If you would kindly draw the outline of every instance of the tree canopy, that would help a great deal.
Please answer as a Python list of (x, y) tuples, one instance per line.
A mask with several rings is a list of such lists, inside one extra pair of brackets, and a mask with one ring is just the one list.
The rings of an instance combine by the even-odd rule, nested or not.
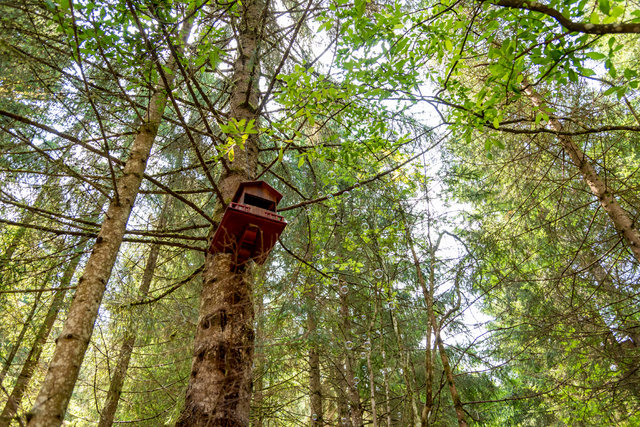
[[(0, 363), (0, 426), (110, 425), (244, 426), (637, 425), (640, 421), (640, 233), (637, 225), (640, 212), (640, 5), (635, 1), (598, 0), (292, 1), (248, 0), (0, 0)], [(229, 248), (211, 250), (211, 241), (232, 201), (240, 182), (265, 181), (283, 196), (276, 210), (288, 223), (264, 264), (238, 257), (242, 243), (268, 234), (248, 221)]]

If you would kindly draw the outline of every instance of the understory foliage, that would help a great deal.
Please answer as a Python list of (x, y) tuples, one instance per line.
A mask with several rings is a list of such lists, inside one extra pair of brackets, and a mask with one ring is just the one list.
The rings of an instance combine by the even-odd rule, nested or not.
[[(0, 0), (0, 422), (0, 426), (28, 425), (77, 291), (81, 289), (88, 259), (100, 243), (110, 239), (102, 230), (111, 208), (125, 203), (125, 168), (141, 135), (154, 134), (130, 216), (108, 280), (64, 417), (63, 425), (173, 425), (184, 415), (185, 395), (198, 353), (193, 344), (199, 327), (207, 249), (228, 200), (225, 180), (255, 147), (255, 170), (241, 171), (252, 180), (265, 180), (284, 196), (277, 209), (288, 224), (265, 263), (239, 268), (252, 283), (253, 326), (251, 426), (639, 425), (640, 411), (640, 174), (640, 7), (635, 1), (430, 1), (324, 0), (294, 1)], [(232, 110), (236, 104), (255, 115), (256, 120), (236, 119)], [(251, 55), (243, 51), (249, 33), (256, 34)], [(248, 92), (245, 101), (237, 103), (239, 87)], [(258, 28), (245, 28), (249, 19), (257, 19)]]

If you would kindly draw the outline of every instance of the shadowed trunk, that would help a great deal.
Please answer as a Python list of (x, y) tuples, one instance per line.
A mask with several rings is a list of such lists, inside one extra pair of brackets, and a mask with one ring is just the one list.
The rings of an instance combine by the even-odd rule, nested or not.
[[(119, 250), (133, 204), (138, 193), (146, 166), (166, 105), (168, 87), (161, 83), (151, 98), (144, 120), (137, 133), (121, 176), (117, 180), (117, 195), (111, 201), (84, 272), (79, 281), (77, 289), (61, 334), (57, 340), (54, 354), (44, 381), (29, 417), (29, 427), (45, 427), (61, 425), (78, 376), (85, 352), (89, 343), (103, 295)], [(180, 38), (184, 44), (190, 32), (191, 22), (187, 20), (181, 31)], [(175, 73), (171, 72), (166, 76), (169, 84), (173, 82)], [(175, 58), (171, 59), (168, 69), (175, 70)]]
[[(206, 253), (203, 274), (203, 286), (197, 327), (195, 337), (191, 373), (186, 393), (185, 406), (176, 425), (185, 427), (210, 426), (248, 426), (251, 398), (252, 368), (254, 347), (254, 310), (252, 298), (253, 287), (250, 275), (246, 265), (237, 265), (233, 253)], [(257, 120), (259, 61), (259, 49), (261, 29), (264, 23), (265, 5), (259, 0), (248, 0), (239, 8), (241, 19), (237, 26), (239, 52), (234, 65), (233, 84), (230, 97), (230, 117), (248, 122)], [(254, 177), (257, 163), (257, 134), (249, 134), (243, 150), (236, 146), (234, 152), (234, 160), (227, 163), (218, 185), (225, 204), (231, 200), (240, 183)], [(222, 201), (218, 201), (215, 212), (215, 220), (220, 221), (224, 211)]]
[[(371, 359), (372, 347), (370, 346), (367, 348), (365, 348), (366, 352), (366, 358), (369, 381), (370, 400), (372, 419), (372, 423), (373, 427), (378, 427), (378, 418), (376, 400), (375, 380), (374, 380), (372, 360)], [(368, 337), (371, 337), (371, 332), (374, 327), (378, 314), (378, 307), (376, 304), (374, 312), (373, 318), (370, 322), (368, 329)]]
[(411, 361), (409, 352), (405, 349), (400, 332), (397, 319), (393, 310), (390, 310), (390, 316), (398, 349), (401, 355), (402, 368), (403, 375), (407, 389), (407, 394), (406, 399), (408, 399), (411, 407), (411, 420), (410, 424), (414, 426), (416, 420), (420, 419), (415, 396), (415, 372), (414, 367)]
[(253, 370), (253, 393), (252, 412), (251, 416), (252, 420), (251, 425), (257, 427), (262, 427), (264, 420), (264, 377), (266, 369), (266, 363), (264, 345), (265, 347), (265, 338), (261, 332), (263, 329), (264, 317), (265, 319), (263, 296), (261, 292), (257, 297), (256, 306), (256, 319), (257, 317), (256, 327), (257, 331), (256, 336), (256, 349), (254, 357), (255, 368)]
[[(355, 379), (354, 364), (354, 360), (351, 348), (347, 348), (345, 356), (344, 373), (347, 385), (347, 392), (349, 400), (349, 408), (353, 427), (363, 427), (363, 417), (362, 406)], [(351, 322), (347, 300), (347, 296), (341, 293), (340, 295), (341, 313), (343, 323), (342, 325), (345, 342), (352, 341), (351, 332)]]
[(307, 317), (307, 328), (309, 336), (309, 340), (310, 346), (308, 354), (309, 370), (309, 386), (311, 421), (310, 426), (317, 427), (324, 425), (323, 419), (322, 396), (320, 370), (320, 362), (317, 337), (317, 321), (315, 313), (316, 307), (316, 290), (315, 285), (312, 285), (309, 294), (309, 301), (310, 305)]

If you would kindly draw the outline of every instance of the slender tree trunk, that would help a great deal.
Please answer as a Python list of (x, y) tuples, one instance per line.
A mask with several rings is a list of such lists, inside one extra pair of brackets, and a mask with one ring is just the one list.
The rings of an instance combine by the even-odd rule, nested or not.
[(307, 317), (307, 328), (310, 339), (310, 344), (308, 356), (309, 368), (309, 385), (311, 420), (311, 426), (316, 427), (324, 426), (323, 416), (322, 397), (320, 370), (320, 363), (317, 336), (317, 320), (315, 315), (316, 303), (316, 289), (314, 284), (311, 288), (309, 295), (310, 308)]
[(435, 315), (432, 318), (432, 325), (435, 332), (435, 339), (439, 352), (445, 375), (450, 391), (459, 426), (464, 427), (468, 425), (465, 419), (465, 414), (455, 381), (452, 369), (450, 365), (448, 356), (447, 356), (437, 323), (435, 323)]
[(35, 369), (39, 362), (41, 354), (59, 312), (62, 308), (67, 291), (66, 289), (70, 284), (82, 256), (87, 240), (79, 242), (76, 252), (71, 258), (65, 269), (59, 284), (60, 290), (56, 291), (43, 322), (37, 332), (32, 347), (22, 368), (15, 385), (11, 393), (0, 417), (0, 427), (8, 426), (20, 407), (24, 394), (30, 383)]
[(600, 177), (594, 167), (585, 154), (577, 145), (570, 136), (561, 134), (563, 127), (559, 120), (547, 110), (546, 105), (542, 97), (529, 86), (524, 91), (533, 104), (549, 115), (549, 127), (555, 132), (560, 143), (580, 172), (583, 179), (599, 202), (611, 220), (615, 228), (621, 235), (631, 250), (637, 261), (640, 261), (640, 234), (635, 226), (632, 218), (619, 204), (612, 191)]
[[(99, 421), (98, 427), (110, 427), (113, 423), (130, 360), (137, 337), (135, 325), (130, 320), (119, 354), (118, 360), (111, 380), (110, 385), (102, 412)], [(148, 255), (139, 289), (141, 296), (146, 296), (150, 288), (157, 263), (160, 249), (160, 245), (153, 244)], [(171, 200), (169, 196), (166, 196), (160, 214), (157, 229), (162, 230), (165, 228)]]
[[(372, 341), (368, 348), (366, 348), (366, 358), (367, 368), (369, 380), (370, 400), (372, 419), (372, 423), (373, 427), (379, 427), (378, 419), (376, 399), (376, 393), (374, 376), (373, 367), (371, 359), (372, 345)], [(370, 322), (367, 329), (367, 335), (370, 340), (372, 335), (371, 333), (375, 325), (376, 320), (378, 316), (379, 310), (378, 306), (376, 303), (373, 315), (373, 317)]]
[[(362, 405), (360, 399), (356, 382), (355, 383), (354, 360), (351, 349), (347, 348), (347, 351), (345, 355), (344, 373), (347, 384), (347, 391), (349, 399), (351, 420), (354, 427), (363, 427), (363, 422)], [(342, 324), (345, 341), (351, 341), (351, 320), (350, 318), (346, 295), (340, 294), (340, 305), (343, 324)]]
[(407, 389), (407, 398), (410, 403), (412, 417), (410, 424), (413, 425), (420, 418), (416, 402), (414, 389), (415, 390), (414, 384), (415, 374), (413, 366), (411, 362), (409, 354), (405, 349), (399, 329), (397, 319), (393, 311), (390, 311), (390, 315), (398, 349), (401, 355), (401, 361), (403, 365), (403, 374)]
[(264, 337), (262, 332), (263, 328), (264, 310), (264, 306), (263, 295), (261, 294), (257, 297), (256, 312), (257, 323), (256, 326), (257, 330), (256, 337), (256, 351), (254, 356), (255, 366), (253, 370), (253, 395), (252, 412), (251, 416), (252, 420), (252, 426), (257, 427), (262, 427), (264, 420), (264, 380), (265, 368)]
[[(425, 389), (425, 403), (421, 415), (421, 423), (422, 427), (426, 427), (429, 426), (433, 409), (433, 380), (434, 366), (431, 348), (431, 340), (432, 330), (431, 323), (427, 321), (426, 332), (425, 357), (425, 368), (426, 376)], [(426, 306), (433, 306), (433, 295), (429, 292), (424, 284), (424, 280), (422, 280), (421, 286)], [(434, 271), (435, 267), (435, 257), (432, 257), (430, 264), (429, 279), (430, 284), (429, 288), (434, 290), (435, 284), (435, 275)], [(417, 257), (413, 257), (415, 262)], [(419, 272), (420, 276), (423, 273)]]
[[(425, 403), (420, 418), (422, 427), (428, 426), (433, 408), (433, 375), (434, 369), (431, 351), (431, 338), (432, 332), (431, 321), (427, 322), (426, 335), (425, 361), (426, 381), (426, 396)], [(418, 280), (422, 290), (426, 308), (433, 310), (433, 291), (435, 287), (435, 252), (438, 247), (432, 248), (432, 255), (430, 260), (429, 281), (429, 286), (428, 288), (423, 275), (421, 265), (414, 247), (413, 242), (407, 227), (408, 239), (415, 267), (417, 272)]]
[[(36, 294), (36, 295), (31, 309), (24, 321), (19, 334), (9, 354), (3, 364), (2, 371), (0, 371), (0, 386), (13, 363), (14, 358), (17, 353), (18, 349), (22, 346), (24, 337), (27, 331), (30, 327), (34, 316), (39, 306), (42, 290)], [(49, 283), (50, 276), (46, 278), (45, 284)]]
[[(250, 419), (251, 388), (254, 345), (254, 309), (252, 299), (252, 279), (245, 266), (237, 266), (231, 253), (206, 253), (203, 274), (203, 286), (197, 327), (194, 342), (194, 355), (189, 383), (186, 393), (185, 406), (176, 426), (192, 427), (205, 426), (248, 426)], [(257, 83), (259, 74), (259, 47), (265, 9), (261, 0), (246, 0), (240, 8), (241, 21), (237, 25), (239, 53), (235, 61), (230, 100), (230, 117), (239, 120), (254, 121), (258, 119), (257, 109), (259, 102)], [(244, 151), (235, 146), (234, 160), (227, 165), (218, 185), (225, 203), (231, 200), (240, 183), (254, 176), (257, 163), (257, 135), (251, 133), (246, 142)], [(223, 204), (217, 203), (215, 217), (219, 222), (223, 213)]]
[[(415, 250), (413, 241), (410, 232), (407, 230), (407, 238), (411, 251), (419, 282), (423, 291), (428, 314), (435, 338), (435, 343), (438, 349), (452, 399), (459, 426), (464, 427), (468, 425), (465, 418), (465, 414), (455, 381), (454, 375), (440, 335), (440, 329), (433, 308), (433, 298), (435, 286), (435, 275), (434, 270), (436, 258), (436, 252), (439, 246), (442, 236), (441, 234), (436, 244), (431, 246), (430, 275), (430, 280), (428, 289), (421, 266), (420, 261)], [(426, 421), (424, 415), (421, 420), (423, 424), (427, 421), (431, 408), (428, 409)]]
[[(385, 347), (384, 343), (384, 339), (380, 338), (380, 353), (382, 358), (383, 366), (382, 370), (384, 387), (385, 397), (385, 407), (386, 419), (387, 427), (392, 427), (391, 402), (391, 397), (389, 380), (388, 376), (389, 368), (389, 362), (386, 355)], [(376, 302), (377, 310), (382, 310), (380, 293), (376, 290)]]
[[(112, 199), (84, 272), (79, 281), (77, 289), (61, 334), (58, 339), (54, 355), (30, 416), (28, 427), (43, 427), (56, 426), (62, 423), (91, 336), (102, 298), (120, 247), (130, 213), (141, 184), (146, 164), (157, 133), (166, 104), (168, 88), (162, 82), (151, 98), (145, 119), (136, 136), (122, 174), (117, 181), (117, 196)], [(182, 28), (180, 40), (185, 43), (192, 27), (189, 19)], [(173, 71), (167, 75), (168, 83), (172, 84), (175, 74)], [(175, 71), (175, 57), (168, 68)]]
[(338, 422), (335, 424), (338, 426), (347, 426), (351, 424), (350, 419), (348, 398), (345, 392), (348, 386), (341, 368), (336, 366), (336, 371), (337, 381), (339, 385), (333, 387), (336, 395), (336, 402), (338, 417)]

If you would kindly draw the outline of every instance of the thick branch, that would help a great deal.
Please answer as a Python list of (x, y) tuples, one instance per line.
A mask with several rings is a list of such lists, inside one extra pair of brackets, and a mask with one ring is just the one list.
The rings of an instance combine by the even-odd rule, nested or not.
[(497, 6), (520, 9), (542, 13), (553, 18), (563, 26), (569, 30), (575, 32), (600, 35), (615, 33), (619, 34), (624, 33), (629, 33), (636, 34), (640, 33), (640, 23), (624, 23), (602, 24), (597, 24), (576, 22), (572, 21), (566, 17), (559, 11), (537, 1), (533, 1), (529, 2), (525, 0), (500, 0), (492, 3)]

